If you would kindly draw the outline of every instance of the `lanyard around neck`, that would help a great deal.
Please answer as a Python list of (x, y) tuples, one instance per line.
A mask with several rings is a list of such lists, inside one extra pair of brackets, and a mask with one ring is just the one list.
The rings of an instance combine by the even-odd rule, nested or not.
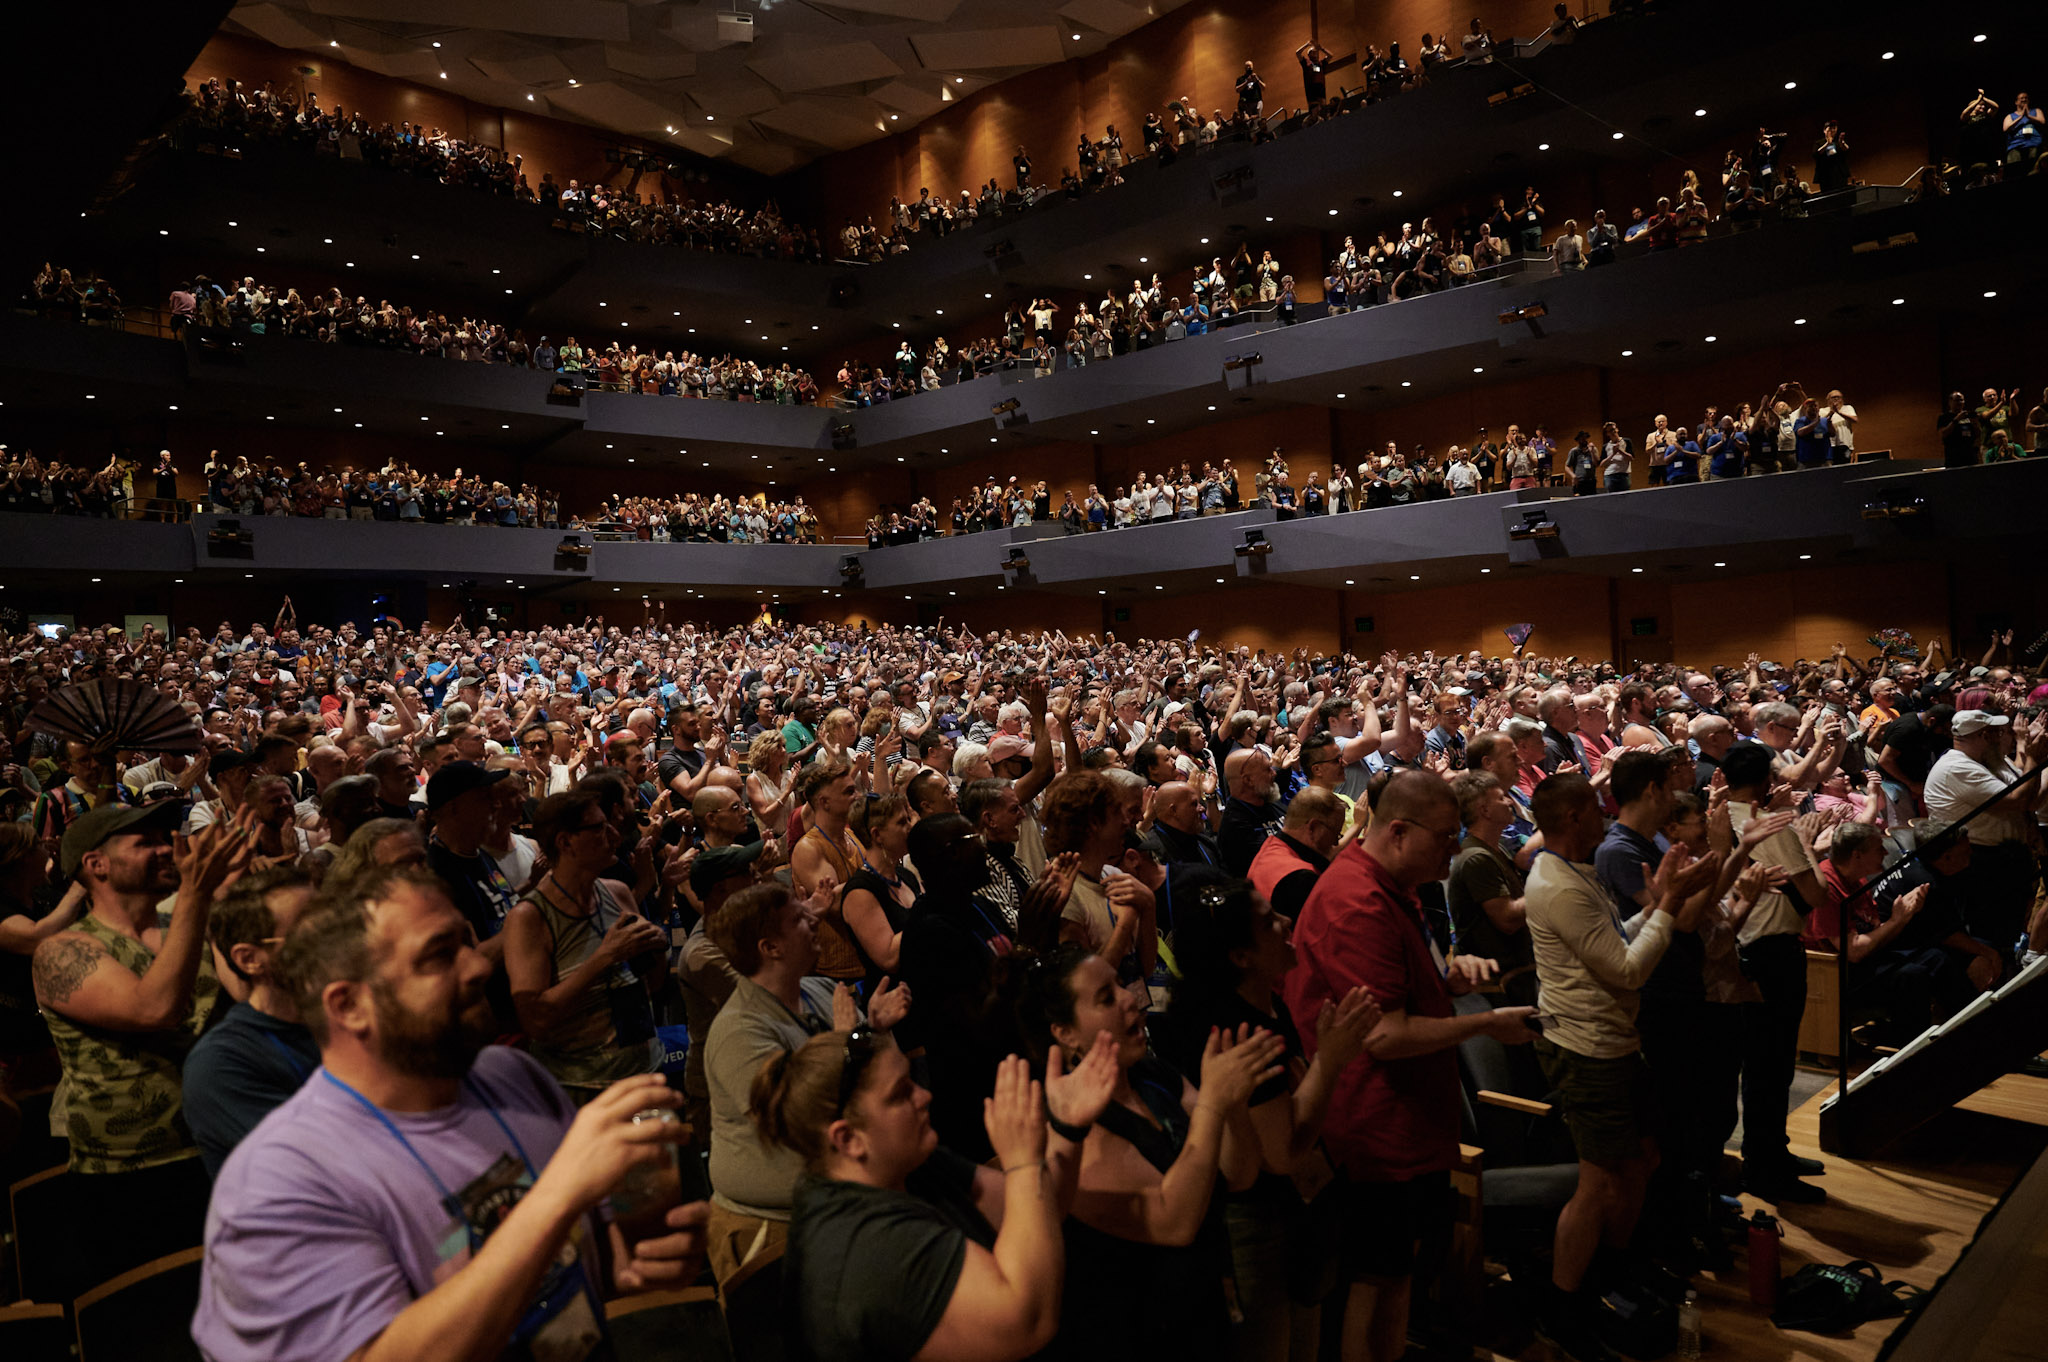
[[(384, 1111), (353, 1087), (324, 1068), (320, 1071), (328, 1081), (351, 1097), (387, 1131), (425, 1172), (446, 1204), (453, 1208), (458, 1204), (445, 1183)], [(537, 1180), (537, 1171), (522, 1144), (499, 1112), (486, 1098), (472, 1078), (465, 1076), (462, 1083), (492, 1117), (520, 1157), (530, 1178)]]

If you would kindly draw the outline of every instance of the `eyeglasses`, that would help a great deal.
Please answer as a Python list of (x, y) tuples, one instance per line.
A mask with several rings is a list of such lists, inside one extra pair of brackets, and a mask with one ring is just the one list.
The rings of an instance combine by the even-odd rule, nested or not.
[(849, 1033), (846, 1043), (839, 1083), (836, 1111), (843, 1116), (859, 1086), (860, 1079), (865, 1069), (872, 1061), (878, 1047), (875, 1042), (876, 1031), (864, 1020)]
[(1457, 840), (1459, 829), (1454, 829), (1447, 832), (1416, 821), (1396, 818), (1396, 822), (1425, 831), (1441, 841), (1453, 841)]

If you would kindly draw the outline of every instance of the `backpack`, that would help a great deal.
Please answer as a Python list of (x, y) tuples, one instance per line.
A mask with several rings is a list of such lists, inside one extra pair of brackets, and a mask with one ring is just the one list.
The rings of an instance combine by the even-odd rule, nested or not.
[(1855, 1260), (1840, 1266), (1810, 1262), (1781, 1282), (1778, 1305), (1771, 1319), (1780, 1328), (1830, 1334), (1845, 1333), (1865, 1321), (1899, 1316), (1916, 1307), (1924, 1293), (1897, 1281), (1886, 1282), (1875, 1266), (1867, 1260)]

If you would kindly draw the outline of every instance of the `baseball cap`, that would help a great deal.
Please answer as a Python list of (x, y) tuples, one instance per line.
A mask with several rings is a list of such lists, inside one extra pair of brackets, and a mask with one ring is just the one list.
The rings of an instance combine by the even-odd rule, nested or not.
[(716, 884), (747, 871), (766, 849), (765, 840), (702, 850), (691, 868), (690, 877), (691, 888), (701, 900)]
[(434, 812), (460, 797), (495, 784), (509, 775), (507, 769), (489, 770), (473, 762), (457, 761), (445, 764), (432, 776), (427, 785), (426, 800), (429, 812)]
[(1979, 732), (1987, 728), (2007, 725), (2011, 722), (2008, 716), (1977, 709), (1968, 709), (1956, 712), (1952, 722), (1952, 733), (1957, 736), (1963, 736)]
[(60, 845), (60, 872), (65, 881), (76, 877), (84, 855), (100, 847), (113, 837), (127, 833), (175, 829), (182, 824), (186, 811), (181, 801), (159, 801), (155, 803), (133, 806), (107, 803), (75, 819), (64, 833)]

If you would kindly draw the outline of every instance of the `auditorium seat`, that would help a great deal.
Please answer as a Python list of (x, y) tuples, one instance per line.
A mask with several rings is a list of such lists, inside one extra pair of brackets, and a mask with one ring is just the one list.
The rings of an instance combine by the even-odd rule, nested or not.
[(75, 1299), (73, 1309), (80, 1362), (204, 1362), (191, 1336), (190, 1323), (198, 1302), (204, 1249), (195, 1247), (151, 1261), (90, 1289)]
[(71, 1362), (74, 1337), (62, 1305), (25, 1303), (0, 1307), (0, 1356), (12, 1362)]

